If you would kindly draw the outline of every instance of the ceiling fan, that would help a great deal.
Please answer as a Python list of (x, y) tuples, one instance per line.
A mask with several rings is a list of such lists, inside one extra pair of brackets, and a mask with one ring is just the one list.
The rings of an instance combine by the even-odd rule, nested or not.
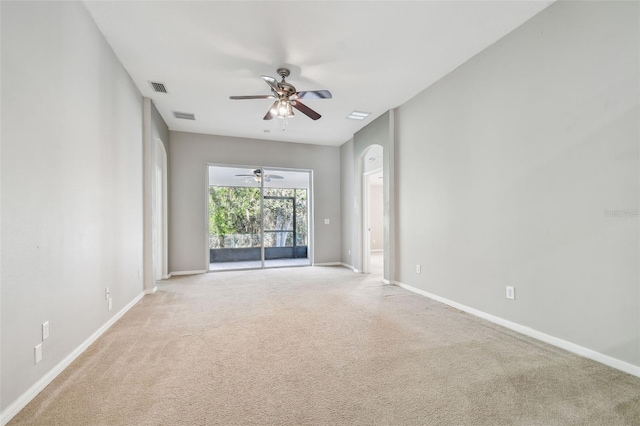
[(236, 100), (257, 99), (274, 99), (276, 100), (263, 119), (268, 120), (278, 117), (286, 119), (294, 115), (292, 108), (296, 109), (314, 120), (318, 120), (321, 115), (302, 103), (299, 99), (332, 99), (332, 94), (327, 90), (305, 91), (298, 92), (294, 86), (286, 82), (285, 78), (291, 74), (288, 68), (280, 68), (276, 71), (282, 78), (282, 82), (277, 82), (275, 78), (270, 76), (262, 75), (262, 79), (270, 86), (272, 94), (266, 95), (230, 96), (230, 99)]
[(244, 180), (249, 181), (253, 178), (257, 183), (264, 179), (265, 182), (269, 182), (273, 179), (284, 179), (284, 177), (278, 175), (268, 174), (262, 174), (262, 169), (255, 169), (252, 174), (236, 174), (235, 177), (247, 178)]

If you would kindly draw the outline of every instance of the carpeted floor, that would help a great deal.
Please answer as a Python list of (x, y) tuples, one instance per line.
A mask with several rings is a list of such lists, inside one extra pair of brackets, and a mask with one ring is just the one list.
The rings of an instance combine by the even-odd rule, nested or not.
[(14, 425), (492, 425), (640, 425), (640, 379), (525, 337), (395, 286), (384, 285), (373, 277), (355, 274), (344, 268), (310, 267), (301, 268), (229, 272), (174, 278), (160, 285), (158, 293), (145, 297), (9, 423)]

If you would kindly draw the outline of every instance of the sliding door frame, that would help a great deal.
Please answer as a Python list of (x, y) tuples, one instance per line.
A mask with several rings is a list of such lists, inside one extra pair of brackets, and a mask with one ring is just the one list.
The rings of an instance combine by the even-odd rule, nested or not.
[[(314, 265), (314, 201), (313, 178), (313, 170), (296, 168), (292, 168), (265, 166), (258, 166), (216, 163), (206, 163), (204, 173), (205, 180), (204, 197), (204, 217), (206, 226), (205, 251), (205, 266), (204, 270), (208, 272), (215, 272), (210, 269), (210, 248), (209, 205), (208, 201), (210, 196), (209, 191), (210, 184), (209, 179), (209, 167), (231, 168), (260, 169), (262, 174), (265, 175), (265, 170), (273, 172), (281, 171), (286, 172), (291, 172), (308, 173), (307, 216), (307, 224), (308, 228), (307, 239), (307, 257), (309, 260), (309, 266)], [(255, 269), (265, 269), (264, 219), (264, 180), (260, 180), (260, 224), (261, 222), (260, 236), (261, 268), (247, 268), (229, 269), (232, 270)]]

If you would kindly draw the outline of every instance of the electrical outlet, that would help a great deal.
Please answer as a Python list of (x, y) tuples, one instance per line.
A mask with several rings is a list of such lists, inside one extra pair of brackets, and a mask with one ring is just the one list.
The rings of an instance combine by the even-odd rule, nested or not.
[(329, 225), (330, 223), (330, 219), (324, 219), (324, 223), (325, 225)]
[(417, 264), (416, 267), (416, 273), (419, 274), (421, 273), (421, 265)]
[(105, 300), (109, 300), (110, 296), (110, 292), (109, 288), (105, 288)]
[(111, 311), (112, 309), (112, 298), (109, 298), (108, 301), (108, 311)]
[(515, 300), (515, 288), (512, 286), (506, 286), (506, 298), (511, 300)]
[(49, 321), (47, 321), (42, 324), (42, 339), (43, 341), (47, 339), (49, 336)]
[(42, 359), (42, 343), (39, 344), (34, 347), (34, 356), (35, 364), (39, 363)]

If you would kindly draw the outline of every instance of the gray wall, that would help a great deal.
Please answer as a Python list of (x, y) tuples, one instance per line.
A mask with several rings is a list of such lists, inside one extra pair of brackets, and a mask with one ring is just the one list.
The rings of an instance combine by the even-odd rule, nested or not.
[[(137, 296), (141, 294), (142, 282), (138, 275), (142, 260), (142, 97), (106, 42), (82, 4), (75, 2), (2, 2), (1, 32), (2, 48), (2, 134), (2, 237), (2, 292), (1, 297), (2, 361), (1, 408), (5, 409)], [(34, 365), (34, 346), (41, 342), (41, 323), (49, 320), (50, 336), (43, 344), (43, 361)], [(104, 294), (105, 287), (110, 287), (114, 306), (110, 313)]]
[[(560, 2), (553, 5), (395, 111), (397, 221), (396, 280), (496, 316), (531, 328), (635, 365), (640, 365), (639, 206), (639, 4), (635, 2)], [(506, 285), (516, 286), (516, 301), (505, 299)], [(387, 129), (378, 129), (378, 138), (384, 139)], [(422, 265), (422, 274), (415, 273), (416, 263)], [(359, 153), (357, 136), (354, 159)]]
[[(170, 254), (169, 265), (172, 272), (205, 270), (209, 267), (205, 259), (206, 237), (206, 163), (309, 169), (314, 171), (314, 203), (315, 231), (314, 235), (315, 263), (340, 262), (340, 148), (333, 147), (236, 138), (170, 131), (169, 167), (170, 171)], [(324, 218), (330, 219), (330, 225), (324, 225)]]
[[(389, 220), (393, 220), (389, 210), (392, 206), (393, 200), (393, 190), (390, 178), (393, 173), (393, 159), (392, 155), (393, 145), (393, 129), (392, 124), (393, 112), (386, 112), (355, 134), (353, 139), (352, 164), (350, 171), (346, 171), (352, 180), (350, 184), (353, 188), (353, 202), (349, 207), (349, 214), (353, 218), (350, 224), (351, 228), (343, 231), (350, 234), (351, 264), (358, 270), (362, 270), (362, 233), (361, 224), (363, 211), (362, 202), (362, 174), (366, 167), (364, 163), (364, 157), (368, 149), (374, 145), (380, 145), (383, 149), (383, 169), (384, 179), (383, 183), (384, 213), (385, 218), (384, 229), (384, 248), (385, 252), (384, 267), (384, 278), (388, 280), (391, 276), (390, 259), (390, 252), (394, 246), (390, 243), (390, 225)], [(349, 154), (348, 150), (341, 150), (341, 154)], [(340, 160), (347, 165), (349, 158)], [(343, 262), (347, 264), (345, 255), (343, 253)]]

